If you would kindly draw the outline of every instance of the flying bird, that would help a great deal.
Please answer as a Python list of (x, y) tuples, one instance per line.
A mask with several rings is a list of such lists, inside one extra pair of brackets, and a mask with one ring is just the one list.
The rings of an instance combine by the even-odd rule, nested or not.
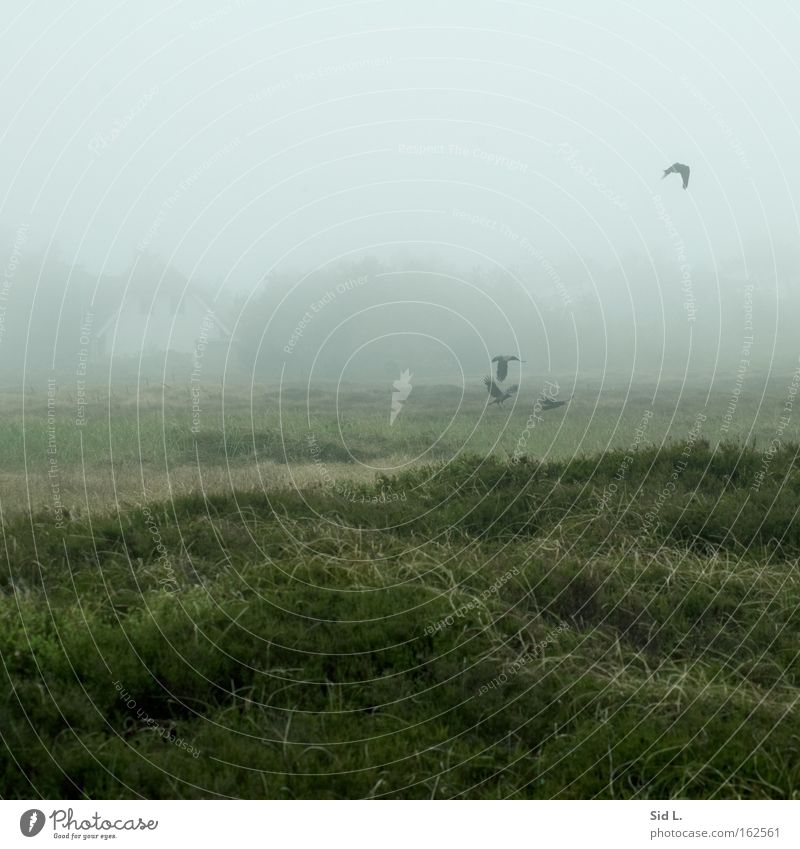
[(689, 180), (690, 172), (689, 166), (679, 163), (675, 163), (669, 168), (664, 170), (663, 179), (671, 173), (677, 173), (681, 175), (684, 190), (687, 188)]
[(517, 385), (510, 386), (508, 389), (503, 389), (497, 385), (491, 377), (487, 375), (483, 380), (491, 397), (494, 399), (488, 405), (496, 404), (502, 406), (504, 402), (513, 396), (519, 390)]
[(496, 371), (497, 380), (501, 382), (507, 377), (508, 371), (508, 363), (511, 361), (524, 362), (521, 359), (514, 355), (498, 355), (490, 361), (497, 364)]

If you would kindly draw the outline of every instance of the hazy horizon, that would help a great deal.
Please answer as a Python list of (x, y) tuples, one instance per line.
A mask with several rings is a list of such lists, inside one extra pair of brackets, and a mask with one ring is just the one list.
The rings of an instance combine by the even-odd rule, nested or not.
[[(271, 4), (267, 10), (252, 2), (107, 5), (84, 0), (42, 24), (36, 2), (19, 11), (0, 35), (8, 61), (0, 92), (7, 120), (0, 134), (4, 180), (0, 233), (5, 246), (0, 343), (6, 370), (54, 367), (72, 354), (89, 312), (97, 327), (113, 322), (106, 353), (149, 356), (168, 349), (191, 353), (202, 319), (184, 317), (196, 291), (234, 337), (259, 314), (268, 348), (279, 354), (311, 303), (347, 280), (348, 268), (370, 265), (385, 274), (379, 287), (348, 293), (315, 324), (321, 339), (345, 316), (355, 337), (439, 326), (443, 342), (460, 327), (475, 348), (535, 348), (540, 368), (685, 368), (689, 346), (707, 364), (734, 367), (744, 332), (744, 312), (752, 307), (754, 355), (766, 364), (792, 361), (792, 330), (785, 317), (797, 305), (800, 225), (791, 187), (800, 183), (796, 117), (791, 108), (799, 66), (789, 48), (800, 20), (785, 2), (766, 2), (757, 13), (737, 4), (676, 5), (572, 2), (553, 10), (526, 3), (392, 4), (383, 2)], [(689, 188), (661, 172), (677, 160), (692, 166)], [(256, 374), (256, 347), (237, 356)], [(417, 301), (395, 313), (391, 303)], [(364, 325), (351, 320), (364, 308)]]

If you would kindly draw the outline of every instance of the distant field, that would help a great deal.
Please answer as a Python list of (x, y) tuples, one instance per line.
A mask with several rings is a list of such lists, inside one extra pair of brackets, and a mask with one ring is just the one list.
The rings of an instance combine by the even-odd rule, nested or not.
[[(6, 518), (0, 594), (0, 652), (7, 685), (0, 706), (0, 731), (10, 756), (0, 761), (0, 792), (5, 797), (144, 797), (798, 798), (800, 794), (800, 522), (800, 461), (795, 443), (768, 451), (706, 442), (693, 403), (679, 417), (684, 439), (660, 449), (629, 445), (644, 409), (635, 404), (615, 429), (615, 411), (606, 409), (604, 435), (593, 435), (592, 447), (610, 438), (623, 449), (551, 462), (472, 457), (417, 467), (372, 483), (305, 486), (186, 496), (111, 513), (73, 516), (59, 529), (47, 513)], [(364, 450), (383, 424), (368, 395), (344, 429)], [(409, 406), (396, 439), (418, 446), (435, 420)], [(544, 424), (536, 445), (559, 444), (550, 454), (569, 454), (559, 412)], [(302, 459), (305, 422), (298, 403), (288, 414), (287, 442)], [(334, 426), (314, 425), (327, 463), (343, 459), (328, 446)], [(268, 423), (281, 421), (275, 409), (264, 412), (256, 444), (273, 446)], [(486, 449), (505, 419), (500, 411), (475, 440)], [(147, 427), (153, 468), (160, 468), (156, 414)], [(177, 422), (168, 442), (168, 456), (185, 459)], [(121, 448), (114, 461), (138, 465), (136, 440)], [(651, 435), (666, 434), (663, 412), (655, 407)], [(203, 443), (203, 461), (225, 452), (210, 439)], [(522, 412), (502, 439), (511, 452)], [(569, 433), (580, 438), (583, 424), (573, 408)], [(254, 462), (243, 446), (236, 466)]]
[(514, 403), (486, 409), (487, 395), (477, 375), (466, 388), (416, 384), (393, 426), (389, 424), (391, 385), (362, 388), (330, 385), (307, 392), (306, 387), (201, 387), (198, 414), (193, 418), (190, 388), (116, 386), (111, 393), (100, 387), (87, 389), (84, 425), (76, 426), (77, 398), (74, 386), (57, 388), (48, 422), (47, 391), (0, 396), (0, 505), (6, 518), (21, 511), (54, 507), (53, 483), (71, 516), (203, 491), (210, 493), (333, 485), (332, 481), (372, 481), (379, 473), (392, 473), (469, 454), (507, 458), (522, 454), (545, 459), (566, 459), (644, 443), (658, 445), (685, 439), (701, 414), (701, 436), (714, 446), (722, 441), (766, 447), (775, 439), (800, 442), (800, 410), (784, 418), (794, 375), (784, 374), (771, 379), (748, 377), (755, 386), (744, 394), (733, 376), (719, 376), (711, 392), (705, 387), (656, 380), (628, 386), (622, 381), (585, 380), (574, 386), (562, 378), (560, 398), (575, 394), (569, 406), (533, 416), (544, 381), (529, 380)]

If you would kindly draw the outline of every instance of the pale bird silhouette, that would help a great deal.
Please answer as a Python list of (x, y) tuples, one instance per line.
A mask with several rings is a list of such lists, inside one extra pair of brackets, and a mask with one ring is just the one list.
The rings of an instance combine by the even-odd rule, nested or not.
[(393, 388), (391, 404), (390, 421), (390, 425), (393, 425), (402, 408), (403, 404), (407, 399), (412, 389), (411, 380), (413, 376), (409, 369), (405, 369), (400, 375), (399, 379), (393, 382)]

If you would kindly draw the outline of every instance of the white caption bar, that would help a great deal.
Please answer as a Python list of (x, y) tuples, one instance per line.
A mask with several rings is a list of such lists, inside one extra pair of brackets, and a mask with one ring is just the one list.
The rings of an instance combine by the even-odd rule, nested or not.
[(674, 802), (630, 801), (431, 801), (97, 801), (47, 802), (32, 800), (0, 802), (0, 845), (6, 847), (85, 843), (186, 849), (191, 846), (320, 846), (347, 849), (404, 849), (435, 846), (480, 847), (607, 847), (640, 849), (645, 846), (800, 847), (800, 801), (696, 801)]

